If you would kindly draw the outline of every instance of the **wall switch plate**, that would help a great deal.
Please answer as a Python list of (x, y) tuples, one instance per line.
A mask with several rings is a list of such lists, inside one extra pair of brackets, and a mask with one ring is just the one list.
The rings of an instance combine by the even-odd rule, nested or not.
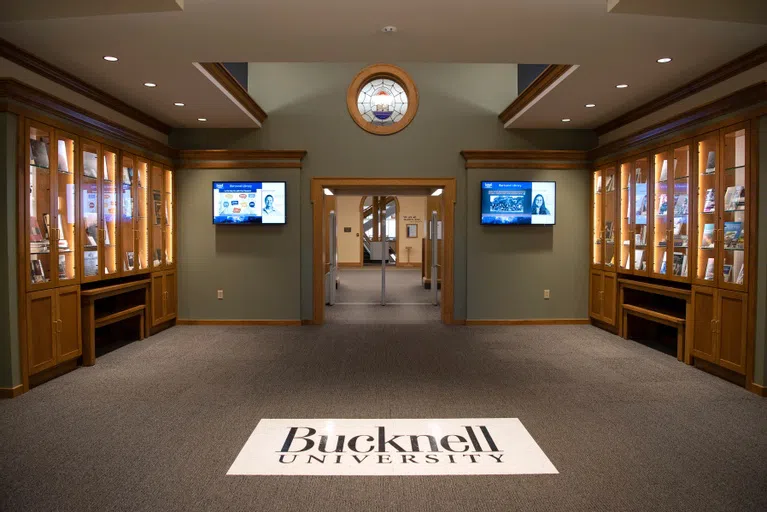
[(217, 297), (220, 301), (221, 300), (224, 298), (223, 292), (224, 294), (223, 290), (218, 290), (217, 293)]
[(544, 291), (544, 299), (550, 299), (550, 290), (546, 289)]

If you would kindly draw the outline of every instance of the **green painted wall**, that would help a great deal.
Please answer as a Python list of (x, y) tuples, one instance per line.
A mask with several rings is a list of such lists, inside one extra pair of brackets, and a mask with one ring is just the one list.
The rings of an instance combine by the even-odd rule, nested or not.
[[(176, 173), (178, 199), (178, 271), (179, 319), (223, 319), (300, 320), (300, 288), (301, 218), (299, 201), (301, 184), (299, 170), (181, 170)], [(213, 226), (212, 221), (212, 181), (287, 181), (286, 195), (288, 199), (287, 224), (279, 226)], [(224, 300), (217, 300), (218, 289), (224, 290)]]
[[(515, 263), (521, 254), (505, 245), (508, 257), (501, 265), (473, 273), (472, 295), (467, 295), (467, 262), (476, 261), (484, 243), (474, 246), (468, 242), (482, 240), (487, 234), (480, 229), (477, 215), (469, 215), (469, 196), (479, 196), (478, 187), (467, 187), (467, 174), (460, 151), (466, 149), (586, 149), (596, 146), (596, 138), (591, 131), (539, 130), (507, 131), (496, 116), (516, 94), (516, 66), (510, 65), (424, 64), (401, 64), (411, 75), (419, 89), (420, 105), (417, 116), (403, 132), (387, 137), (371, 135), (361, 129), (351, 120), (346, 107), (346, 89), (364, 63), (317, 64), (256, 64), (250, 63), (249, 90), (270, 115), (262, 130), (176, 130), (171, 135), (171, 146), (186, 149), (304, 149), (309, 152), (301, 172), (300, 209), (300, 277), (292, 275), (290, 283), (301, 282), (301, 319), (311, 318), (312, 297), (311, 280), (312, 239), (310, 181), (313, 176), (417, 177), (456, 177), (458, 185), (455, 226), (455, 315), (457, 319), (467, 318), (467, 306), (485, 286), (490, 288), (498, 273), (527, 272)], [(514, 299), (503, 302), (505, 309), (496, 311), (499, 318), (519, 318), (521, 310), (529, 317), (546, 317), (549, 311), (540, 300), (537, 289), (518, 289)], [(587, 280), (588, 250), (575, 253), (550, 254), (558, 267), (572, 269), (568, 281)], [(182, 251), (191, 244), (189, 237), (211, 236), (208, 230), (200, 232), (180, 210), (179, 246)], [(180, 203), (185, 203), (184, 190), (203, 201), (199, 208), (209, 209), (209, 192), (191, 188), (208, 186), (200, 181), (182, 187)], [(199, 295), (180, 294), (180, 311), (204, 311)], [(227, 269), (244, 278), (243, 286), (257, 286), (247, 276), (245, 267), (231, 267)], [(574, 231), (586, 233), (589, 218), (585, 211)], [(571, 299), (586, 304), (589, 288), (585, 286)], [(275, 276), (262, 283), (274, 288), (286, 283)], [(551, 179), (552, 173), (530, 171), (527, 176)], [(208, 252), (210, 258), (200, 264), (212, 268), (218, 261)], [(292, 313), (294, 305), (286, 301), (282, 306), (285, 315)], [(253, 244), (242, 238), (239, 250), (248, 251)], [(573, 171), (561, 171), (555, 174), (571, 181)], [(535, 298), (540, 309), (529, 309)], [(252, 318), (266, 318), (259, 312), (254, 312)], [(180, 261), (189, 255), (181, 252)]]
[(7, 388), (21, 384), (19, 350), (18, 321), (16, 239), (16, 159), (17, 117), (9, 113), (0, 113), (0, 270), (3, 274), (0, 278), (0, 387)]
[[(758, 243), (757, 282), (757, 305), (756, 320), (754, 382), (767, 386), (767, 254), (767, 243)], [(759, 128), (759, 198), (767, 198), (767, 116), (760, 117)], [(762, 241), (767, 241), (767, 200), (760, 200), (758, 216), (759, 220), (758, 231), (758, 238)]]

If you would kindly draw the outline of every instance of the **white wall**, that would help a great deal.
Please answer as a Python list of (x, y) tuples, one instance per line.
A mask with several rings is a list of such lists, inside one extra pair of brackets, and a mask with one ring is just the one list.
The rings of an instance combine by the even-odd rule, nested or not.
[[(336, 196), (337, 235), (338, 245), (338, 263), (360, 263), (360, 245), (361, 241), (360, 224), (360, 196)], [(351, 233), (345, 233), (343, 227), (351, 227)]]
[[(411, 247), (409, 263), (413, 264), (420, 264), (422, 260), (422, 240), (425, 236), (424, 227), (424, 221), (426, 217), (426, 197), (408, 196), (398, 196), (400, 211), (398, 211), (398, 261), (407, 265), (408, 259), (408, 254), (405, 247)], [(407, 224), (413, 224), (417, 224), (418, 228), (417, 238), (407, 238)]]

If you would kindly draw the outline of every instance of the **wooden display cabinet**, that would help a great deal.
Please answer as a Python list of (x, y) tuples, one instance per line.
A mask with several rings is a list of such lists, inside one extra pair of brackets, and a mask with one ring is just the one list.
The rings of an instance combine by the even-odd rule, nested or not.
[(151, 326), (155, 327), (166, 322), (175, 319), (177, 312), (177, 289), (176, 274), (175, 270), (167, 270), (169, 271), (155, 272), (152, 273), (150, 294), (152, 299), (151, 314)]
[(632, 274), (637, 275), (648, 276), (652, 257), (648, 257), (652, 242), (650, 234), (652, 227), (652, 212), (651, 207), (652, 201), (651, 192), (652, 182), (650, 172), (649, 157), (642, 157), (633, 162), (634, 169), (632, 207), (633, 216), (632, 221), (634, 238), (633, 243), (634, 252), (632, 258), (633, 262)]
[(590, 289), (589, 312), (591, 318), (605, 323), (612, 326), (616, 326), (617, 314), (616, 302), (617, 298), (617, 274), (613, 272), (609, 272), (593, 270), (590, 273)]
[(27, 361), (29, 374), (34, 375), (62, 363), (79, 357), (82, 353), (82, 344), (80, 310), (80, 290), (78, 284), (53, 289), (31, 292), (26, 295)]
[(634, 235), (633, 212), (633, 202), (632, 193), (634, 181), (634, 175), (632, 162), (624, 162), (620, 164), (619, 177), (620, 182), (619, 209), (618, 213), (620, 221), (620, 228), (618, 231), (618, 272), (621, 273), (631, 274), (634, 266)]
[(165, 213), (164, 194), (164, 173), (161, 165), (151, 162), (150, 195), (151, 207), (151, 224), (150, 233), (151, 251), (150, 256), (152, 272), (163, 270), (165, 258), (164, 253), (164, 247), (165, 239), (164, 234), (166, 222), (164, 220)]
[(149, 272), (148, 257), (148, 225), (147, 221), (148, 203), (147, 182), (148, 172), (148, 162), (131, 154), (122, 154), (122, 167), (120, 178), (120, 218), (119, 231), (120, 247), (121, 251), (118, 264), (122, 266), (122, 275), (134, 275)]
[(591, 264), (592, 268), (599, 269), (603, 269), (603, 235), (602, 231), (603, 221), (603, 199), (602, 184), (603, 170), (598, 170), (593, 173), (592, 186), (592, 192), (591, 247)]
[(164, 223), (163, 227), (164, 265), (167, 269), (175, 268), (175, 219), (173, 173), (171, 169), (164, 167), (163, 170), (164, 214), (163, 219)]
[(747, 313), (748, 309), (747, 294), (709, 287), (693, 286), (693, 338), (692, 355), (743, 375), (746, 373)]

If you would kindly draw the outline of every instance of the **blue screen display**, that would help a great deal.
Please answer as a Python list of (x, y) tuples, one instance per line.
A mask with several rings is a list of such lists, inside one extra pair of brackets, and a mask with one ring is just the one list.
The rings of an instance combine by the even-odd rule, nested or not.
[(285, 182), (213, 182), (213, 224), (285, 224), (286, 220)]
[(481, 186), (481, 225), (553, 225), (556, 221), (555, 211), (556, 205), (556, 182), (534, 182), (526, 181), (504, 182), (496, 182), (482, 181)]

